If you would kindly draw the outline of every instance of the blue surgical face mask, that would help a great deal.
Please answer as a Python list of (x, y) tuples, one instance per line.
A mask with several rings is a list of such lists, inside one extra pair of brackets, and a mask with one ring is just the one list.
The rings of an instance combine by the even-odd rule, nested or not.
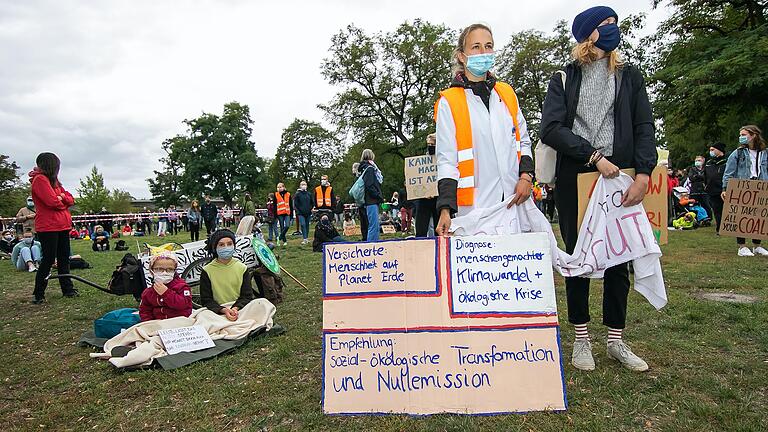
[(495, 53), (487, 53), (485, 54), (479, 54), (468, 56), (467, 59), (466, 69), (473, 75), (479, 77), (485, 77), (486, 74), (495, 63)]
[(714, 151), (710, 151), (709, 154), (711, 158), (716, 158), (717, 156), (715, 152)]
[(28, 245), (30, 245), (32, 244), (34, 239), (33, 237), (28, 237), (30, 238), (25, 237), (24, 239), (23, 237), (23, 242)]
[(614, 51), (619, 45), (621, 40), (621, 31), (617, 24), (607, 24), (597, 28), (599, 35), (599, 39), (593, 44), (598, 48), (606, 52)]
[(233, 257), (235, 250), (234, 246), (226, 246), (224, 247), (219, 247), (216, 249), (218, 257), (222, 259), (229, 259)]
[(698, 167), (699, 167), (703, 166), (703, 162), (699, 160), (696, 160), (694, 163), (695, 166)]
[(749, 139), (747, 136), (743, 135), (742, 135), (740, 136), (739, 137), (739, 143), (742, 145), (746, 145), (749, 143)]

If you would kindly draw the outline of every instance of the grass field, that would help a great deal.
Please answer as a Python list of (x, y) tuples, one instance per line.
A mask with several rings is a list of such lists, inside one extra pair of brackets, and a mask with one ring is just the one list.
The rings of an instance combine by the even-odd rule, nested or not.
[[(593, 287), (591, 328), (598, 368), (589, 374), (565, 365), (569, 410), (563, 414), (542, 413), (485, 417), (443, 415), (421, 418), (395, 415), (375, 417), (331, 417), (321, 411), (321, 256), (295, 240), (279, 251), (281, 264), (310, 287), (308, 292), (287, 279), (286, 302), (279, 306), (275, 319), (288, 330), (283, 336), (252, 341), (232, 354), (172, 371), (150, 370), (119, 374), (108, 364), (88, 358), (89, 350), (77, 347), (77, 339), (101, 315), (116, 308), (136, 306), (131, 297), (115, 297), (78, 284), (82, 297), (65, 300), (55, 282), (48, 286), (46, 305), (30, 305), (34, 275), (14, 271), (9, 261), (0, 261), (0, 290), (4, 306), (0, 310), (0, 383), (0, 431), (21, 430), (171, 431), (266, 430), (454, 431), (477, 430), (510, 431), (753, 431), (768, 430), (768, 308), (767, 304), (768, 258), (737, 258), (734, 239), (715, 237), (712, 227), (695, 231), (670, 233), (670, 245), (664, 247), (663, 265), (670, 303), (658, 313), (637, 292), (631, 292), (626, 340), (652, 366), (650, 372), (639, 374), (622, 369), (604, 355), (605, 330), (600, 324), (601, 290)], [(74, 241), (73, 251), (82, 255), (95, 268), (76, 271), (81, 276), (105, 285), (122, 252), (93, 253), (89, 242)], [(751, 294), (760, 299), (754, 304), (722, 303), (699, 299), (696, 295), (709, 290)], [(566, 320), (562, 278), (557, 278), (558, 305), (561, 315), (564, 355), (568, 360), (574, 333)], [(184, 243), (186, 233), (170, 238)], [(148, 237), (149, 243), (161, 244), (158, 238)]]

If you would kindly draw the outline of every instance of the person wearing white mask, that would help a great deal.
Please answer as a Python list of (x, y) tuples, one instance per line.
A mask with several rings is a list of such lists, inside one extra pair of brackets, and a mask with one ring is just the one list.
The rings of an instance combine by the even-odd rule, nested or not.
[(34, 272), (37, 271), (42, 255), (41, 251), (42, 251), (40, 242), (34, 241), (32, 230), (25, 230), (21, 241), (15, 244), (12, 251), (11, 260), (15, 265), (17, 270), (21, 271), (26, 270), (30, 272)]
[(230, 321), (236, 321), (239, 315), (239, 311), (255, 298), (254, 292), (251, 283), (252, 278), (245, 264), (234, 257), (236, 237), (232, 231), (225, 229), (214, 231), (208, 241), (208, 250), (215, 259), (203, 267), (200, 278), (200, 300), (202, 305), (208, 309), (218, 314), (223, 315)]
[(495, 62), (495, 47), (491, 28), (482, 24), (472, 24), (461, 32), (454, 53), (454, 78), (450, 88), (442, 92), (435, 106), (436, 134), (436, 155), (438, 174), (438, 198), (436, 206), (440, 215), (435, 231), (438, 236), (449, 234), (452, 215), (464, 215), (475, 209), (492, 207), (503, 201), (508, 203), (510, 208), (523, 203), (531, 194), (534, 167), (528, 130), (515, 93), (510, 85), (497, 80), (491, 69)]
[(337, 198), (330, 183), (327, 175), (322, 175), (320, 185), (315, 188), (314, 193), (315, 200), (314, 201), (314, 205), (315, 209), (324, 211), (330, 215), (337, 205)]
[(146, 321), (158, 319), (165, 319), (183, 316), (188, 317), (192, 311), (192, 298), (190, 286), (176, 272), (178, 265), (176, 256), (170, 252), (164, 252), (154, 256), (150, 260), (150, 271), (153, 282), (151, 286), (142, 292), (139, 313), (141, 321)]
[(712, 219), (713, 213), (706, 195), (705, 192), (705, 176), (704, 172), (705, 158), (701, 155), (696, 155), (693, 166), (688, 169), (688, 174), (684, 185), (689, 191), (690, 197), (694, 199), (704, 207), (710, 219)]

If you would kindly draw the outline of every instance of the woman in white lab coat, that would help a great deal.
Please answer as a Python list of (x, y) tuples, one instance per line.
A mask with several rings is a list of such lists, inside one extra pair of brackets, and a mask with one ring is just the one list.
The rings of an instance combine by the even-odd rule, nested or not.
[(453, 214), (462, 216), (477, 208), (488, 208), (505, 201), (512, 207), (521, 204), (530, 197), (534, 170), (529, 134), (514, 91), (508, 84), (498, 81), (490, 71), (495, 59), (493, 35), (489, 27), (481, 24), (473, 24), (462, 31), (454, 51), (455, 75), (450, 88), (442, 92), (435, 106), (439, 198), (437, 202), (440, 218), (435, 232), (439, 235), (448, 235)]

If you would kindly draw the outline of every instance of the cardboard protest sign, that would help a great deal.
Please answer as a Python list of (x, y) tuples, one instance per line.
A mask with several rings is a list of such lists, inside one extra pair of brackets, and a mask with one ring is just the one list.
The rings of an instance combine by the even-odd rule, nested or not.
[(350, 236), (361, 235), (361, 228), (358, 224), (354, 226), (350, 226), (344, 227), (344, 236)]
[(720, 233), (726, 236), (768, 240), (768, 181), (762, 180), (751, 180), (729, 179), (724, 204)]
[(159, 330), (158, 333), (166, 351), (170, 355), (182, 352), (191, 352), (214, 347), (215, 345), (207, 331), (200, 325), (195, 326), (167, 329)]
[(404, 159), (404, 170), (406, 185), (407, 196), (409, 200), (434, 197), (438, 196), (437, 185), (437, 167), (435, 155), (424, 155)]
[(387, 234), (394, 234), (396, 231), (395, 227), (392, 225), (381, 225), (382, 233)]
[[(666, 166), (657, 166), (650, 175), (648, 187), (645, 198), (642, 203), (649, 221), (653, 229), (654, 234), (659, 245), (663, 245), (668, 243), (668, 237), (667, 220), (669, 199), (668, 201)], [(600, 175), (598, 172), (579, 174), (577, 178), (578, 208), (578, 225), (580, 228), (588, 204), (597, 181)], [(634, 178), (635, 173), (634, 169), (625, 169), (621, 170)]]
[(323, 320), (323, 410), (330, 414), (369, 414), (404, 413), (419, 415), (445, 412), (465, 414), (496, 414), (537, 410), (563, 410), (567, 407), (548, 237), (539, 233), (510, 236), (485, 236), (406, 240), (365, 243), (327, 244), (324, 251)]

